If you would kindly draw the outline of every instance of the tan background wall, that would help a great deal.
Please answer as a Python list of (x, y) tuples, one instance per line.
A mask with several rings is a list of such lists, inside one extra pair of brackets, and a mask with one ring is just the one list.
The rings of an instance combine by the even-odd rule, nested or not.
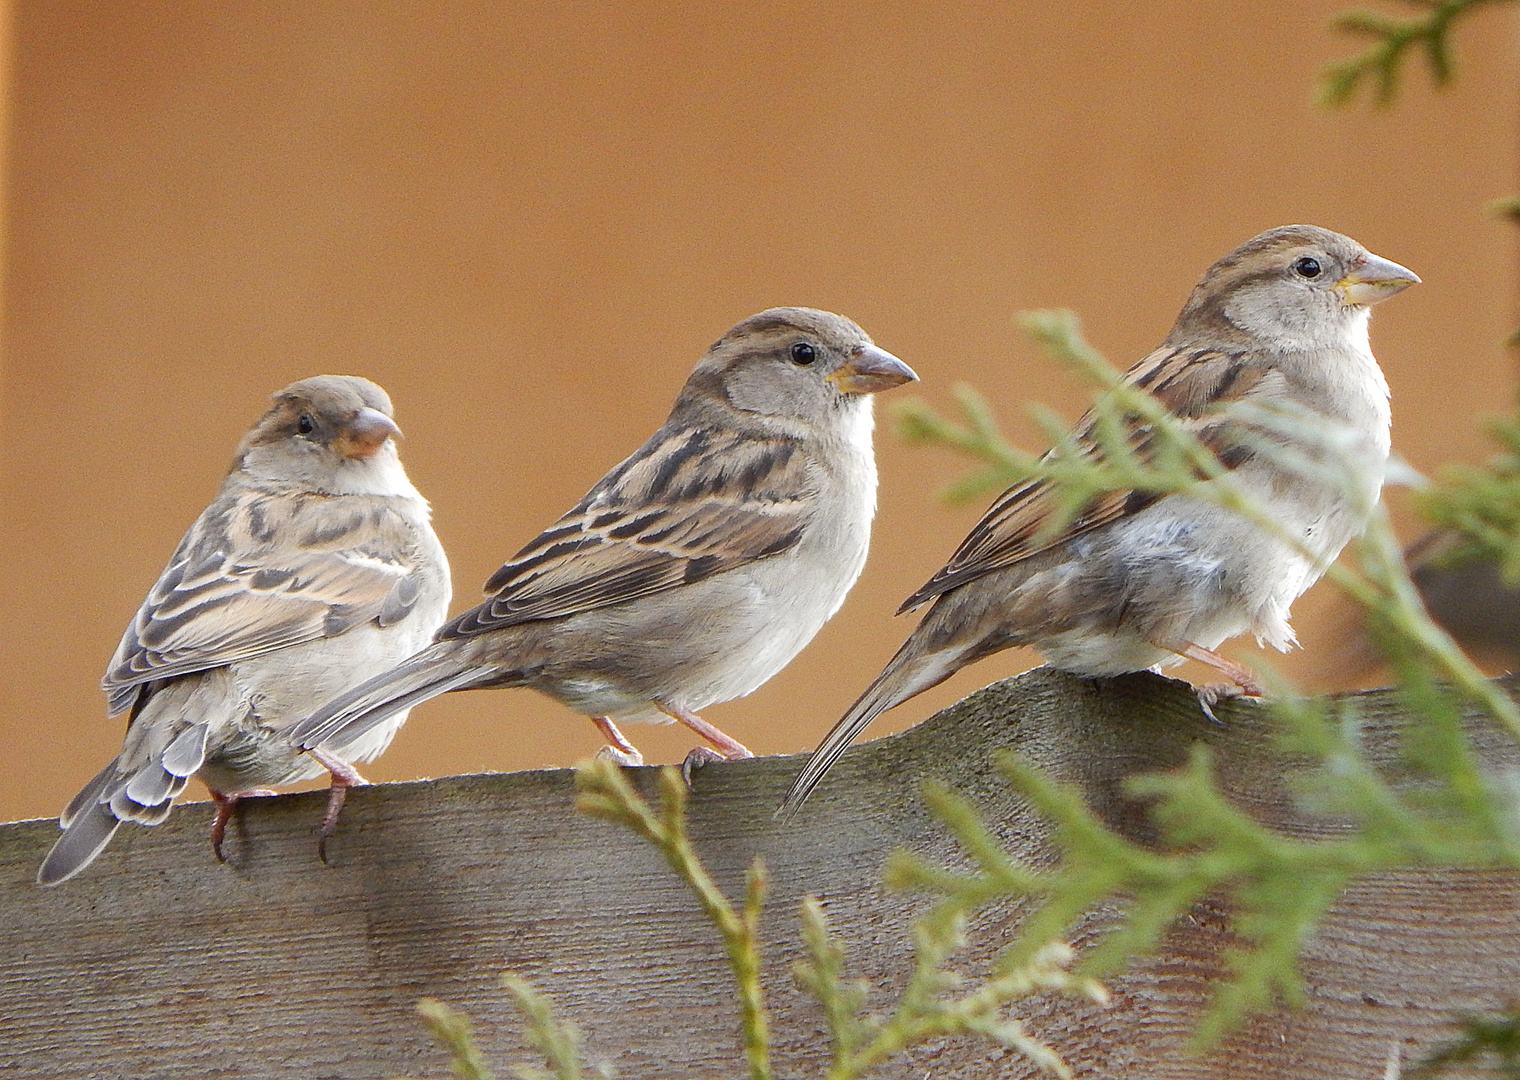
[[(1013, 333), (1011, 314), (1028, 306), (1075, 306), (1110, 356), (1130, 363), (1161, 338), (1196, 276), (1217, 256), (1266, 226), (1305, 220), (1348, 232), (1427, 280), (1378, 314), (1373, 337), (1394, 389), (1397, 445), (1420, 468), (1486, 453), (1477, 419), (1509, 407), (1514, 371), (1499, 342), (1515, 322), (1515, 241), (1481, 204), (1517, 186), (1515, 12), (1487, 11), (1462, 32), (1460, 85), (1437, 95), (1418, 76), (1397, 110), (1318, 114), (1308, 103), (1316, 71), (1351, 48), (1325, 29), (1338, 4), (827, 4), (469, 5), (47, 3), (16, 9), (0, 468), (0, 817), (51, 815), (120, 745), (95, 684), (125, 622), (217, 482), (236, 439), (274, 388), (319, 371), (368, 374), (395, 396), (411, 476), (433, 501), (463, 608), (495, 567), (653, 430), (703, 347), (738, 318), (775, 303), (804, 303), (844, 311), (920, 371), (923, 395), (942, 404), (958, 379), (987, 391), (1025, 445), (1038, 446), (1021, 406), (1038, 398), (1078, 412), (1081, 392)], [(749, 699), (708, 715), (761, 753), (809, 748), (907, 632), (890, 612), (948, 553), (981, 508), (941, 509), (929, 496), (957, 465), (882, 433), (882, 503), (872, 561), (846, 608), (793, 667)], [(523, 690), (454, 696), (420, 709), (372, 778), (571, 763), (598, 745), (592, 725)], [(1035, 659), (1006, 653), (888, 716), (888, 731)], [(632, 731), (651, 760), (679, 760), (690, 742), (677, 731)], [(1301, 619), (1309, 663), (1315, 627)]]

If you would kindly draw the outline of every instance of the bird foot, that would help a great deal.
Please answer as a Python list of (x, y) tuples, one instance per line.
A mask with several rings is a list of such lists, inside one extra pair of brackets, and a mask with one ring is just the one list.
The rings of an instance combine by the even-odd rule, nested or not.
[(713, 762), (731, 760), (718, 751), (708, 747), (694, 747), (686, 756), (681, 766), (681, 775), (688, 790), (693, 790), (692, 780), (694, 772)]
[(1253, 672), (1246, 666), (1196, 644), (1188, 642), (1172, 648), (1178, 654), (1203, 663), (1226, 676), (1230, 681), (1226, 683), (1211, 683), (1195, 689), (1203, 712), (1213, 723), (1220, 723), (1213, 711), (1213, 705), (1228, 698), (1245, 696), (1254, 697), (1263, 697), (1263, 688)]
[(593, 722), (609, 744), (603, 746), (596, 755), (599, 759), (605, 758), (622, 767), (635, 767), (644, 765), (641, 753), (625, 737), (609, 717), (592, 717)]
[(210, 831), (210, 840), (214, 856), (218, 862), (227, 862), (223, 849), (226, 826), (234, 815), (239, 804), (244, 798), (273, 796), (278, 793), (270, 789), (252, 789), (247, 791), (228, 794), (213, 790), (209, 791), (216, 808)]
[(1212, 707), (1221, 701), (1241, 697), (1262, 697), (1261, 687), (1255, 685), (1245, 686), (1234, 683), (1221, 682), (1206, 684), (1195, 688), (1196, 695), (1205, 716), (1212, 722), (1222, 726), (1222, 722), (1218, 719)]
[(627, 750), (620, 749), (611, 745), (603, 745), (595, 755), (597, 759), (609, 760), (620, 767), (633, 767), (642, 766), (644, 762), (641, 753), (630, 745)]
[(335, 834), (338, 821), (349, 789), (358, 786), (367, 786), (368, 782), (353, 766), (334, 755), (314, 747), (309, 752), (331, 775), (328, 804), (321, 820), (319, 829), (318, 856), (324, 865), (330, 865), (327, 856), (327, 840)]

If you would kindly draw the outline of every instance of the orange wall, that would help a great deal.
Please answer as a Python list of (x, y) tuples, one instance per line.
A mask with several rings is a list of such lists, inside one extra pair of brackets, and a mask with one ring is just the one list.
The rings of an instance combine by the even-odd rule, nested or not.
[[(1316, 71), (1353, 47), (1325, 29), (1339, 3), (1153, 4), (613, 4), (65, 3), (22, 2), (15, 13), (0, 491), (0, 816), (51, 815), (120, 745), (95, 685), (122, 628), (182, 532), (212, 494), (237, 437), (278, 386), (319, 371), (370, 375), (395, 396), (410, 473), (434, 505), (463, 608), (491, 571), (657, 426), (692, 362), (733, 321), (775, 303), (823, 306), (851, 315), (922, 374), (922, 395), (942, 405), (960, 379), (988, 392), (1024, 444), (1039, 447), (1022, 409), (1033, 398), (1079, 411), (1081, 391), (1018, 338), (1011, 314), (1030, 305), (1079, 308), (1096, 343), (1126, 365), (1160, 340), (1196, 276), (1216, 257), (1264, 227), (1303, 220), (1346, 231), (1427, 281), (1378, 312), (1373, 337), (1394, 389), (1397, 445), (1420, 468), (1486, 453), (1477, 419), (1508, 408), (1514, 377), (1500, 341), (1515, 322), (1515, 238), (1482, 204), (1517, 187), (1515, 10), (1488, 10), (1461, 31), (1459, 85), (1437, 94), (1417, 75), (1397, 109), (1321, 114), (1308, 105)], [(980, 508), (942, 509), (931, 496), (958, 464), (882, 434), (882, 504), (871, 564), (843, 612), (791, 668), (748, 700), (712, 709), (708, 717), (762, 753), (809, 748), (907, 632), (891, 610), (941, 563)], [(373, 778), (570, 764), (599, 745), (591, 725), (544, 698), (519, 691), (456, 695), (419, 710)], [(890, 715), (877, 733), (901, 726), (1034, 658), (1007, 653)], [(672, 729), (631, 731), (651, 760), (679, 761), (690, 741)]]

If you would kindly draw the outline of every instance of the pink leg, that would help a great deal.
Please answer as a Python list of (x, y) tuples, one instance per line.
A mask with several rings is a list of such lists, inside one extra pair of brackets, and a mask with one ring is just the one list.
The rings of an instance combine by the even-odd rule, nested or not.
[(642, 755), (625, 737), (609, 717), (592, 717), (593, 722), (601, 732), (608, 743), (598, 755), (611, 758), (617, 764), (627, 767), (643, 765)]
[(1212, 721), (1218, 722), (1212, 710), (1213, 705), (1224, 699), (1237, 696), (1262, 697), (1263, 690), (1255, 675), (1247, 667), (1196, 644), (1187, 643), (1172, 649), (1178, 654), (1208, 665), (1226, 676), (1230, 681), (1226, 683), (1211, 683), (1197, 688), (1197, 694), (1204, 713)]
[(1236, 696), (1261, 697), (1263, 691), (1253, 672), (1243, 665), (1229, 659), (1201, 646), (1191, 643), (1186, 643), (1181, 647), (1174, 650), (1181, 655), (1201, 662), (1215, 669), (1227, 677), (1240, 693)]
[(262, 797), (276, 795), (274, 791), (267, 789), (254, 789), (247, 791), (228, 794), (212, 789), (208, 789), (216, 806), (216, 810), (210, 832), (210, 839), (215, 857), (220, 862), (226, 861), (223, 851), (223, 844), (226, 826), (234, 814), (239, 803), (244, 799), (250, 797)]
[(661, 711), (691, 729), (717, 749), (724, 759), (731, 760), (750, 758), (754, 756), (750, 750), (692, 712), (671, 705), (656, 703)]
[(331, 774), (331, 781), (328, 805), (321, 821), (318, 849), (320, 859), (326, 864), (326, 841), (335, 833), (338, 820), (349, 788), (369, 783), (347, 762), (317, 747), (307, 752)]

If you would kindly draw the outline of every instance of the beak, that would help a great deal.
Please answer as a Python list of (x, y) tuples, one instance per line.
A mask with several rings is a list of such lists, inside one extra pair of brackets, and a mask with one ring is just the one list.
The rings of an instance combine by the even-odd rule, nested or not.
[(857, 352), (849, 361), (827, 377), (842, 394), (876, 393), (918, 379), (912, 369), (891, 354), (873, 345), (867, 345)]
[(1389, 260), (1369, 254), (1366, 259), (1338, 282), (1333, 288), (1339, 293), (1344, 304), (1351, 306), (1369, 306), (1380, 302), (1394, 295), (1413, 284), (1420, 283), (1420, 278), (1405, 267)]
[(392, 419), (376, 409), (367, 407), (361, 408), (336, 440), (339, 453), (347, 459), (361, 459), (370, 457), (380, 449), (388, 440), (401, 434), (399, 427)]

